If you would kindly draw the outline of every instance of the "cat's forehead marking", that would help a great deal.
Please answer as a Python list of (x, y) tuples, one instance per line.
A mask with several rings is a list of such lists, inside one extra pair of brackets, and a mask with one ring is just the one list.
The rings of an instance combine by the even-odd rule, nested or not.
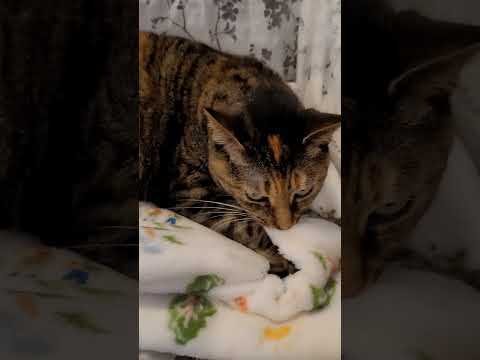
[(269, 184), (269, 191), (270, 195), (276, 195), (281, 194), (286, 190), (284, 189), (288, 188), (286, 181), (286, 178), (279, 173), (273, 173), (271, 177), (271, 180)]
[(282, 144), (279, 135), (268, 135), (267, 140), (269, 146), (274, 158), (277, 163), (277, 164), (281, 162), (280, 161), (282, 154)]

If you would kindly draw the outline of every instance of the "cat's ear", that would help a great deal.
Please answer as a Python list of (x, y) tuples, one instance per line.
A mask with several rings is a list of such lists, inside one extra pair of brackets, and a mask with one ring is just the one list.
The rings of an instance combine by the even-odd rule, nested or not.
[(233, 162), (240, 163), (244, 163), (245, 152), (245, 148), (238, 140), (229, 128), (231, 126), (233, 119), (229, 116), (218, 112), (212, 109), (205, 108), (203, 110), (207, 123), (208, 135), (208, 139), (211, 151), (215, 151), (222, 152), (228, 155)]
[(450, 54), (459, 49), (465, 48), (480, 41), (480, 26), (469, 25), (438, 20), (426, 17), (415, 11), (409, 10), (393, 13), (387, 18), (386, 27), (391, 30), (392, 41), (397, 49), (397, 64), (404, 70), (411, 68), (424, 62), (427, 60), (436, 58), (440, 56)]
[(448, 98), (457, 86), (460, 79), (460, 73), (466, 63), (474, 56), (480, 53), (480, 43), (475, 44), (425, 62), (405, 72), (397, 78), (390, 84), (389, 91), (390, 98), (395, 101), (406, 96), (428, 101), (434, 104), (448, 104)]
[(318, 111), (314, 109), (305, 109), (302, 114), (305, 120), (306, 127), (305, 136), (303, 139), (303, 144), (308, 145), (320, 146), (328, 144), (331, 140), (333, 133), (340, 127), (341, 119), (339, 115), (324, 113)]

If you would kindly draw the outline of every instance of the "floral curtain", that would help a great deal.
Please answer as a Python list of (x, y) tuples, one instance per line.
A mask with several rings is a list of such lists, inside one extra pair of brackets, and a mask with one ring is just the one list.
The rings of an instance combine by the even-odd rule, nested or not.
[(298, 0), (283, 1), (271, 0), (140, 0), (140, 24), (142, 29), (160, 33), (166, 33), (189, 38), (206, 43), (220, 50), (243, 55), (248, 54), (256, 57), (266, 62), (287, 80), (294, 80), (296, 73), (296, 30), (298, 30)]
[(340, 113), (340, 0), (139, 0), (140, 30), (176, 35), (199, 41), (226, 52), (253, 56), (266, 63), (283, 76), (285, 80), (291, 82), (302, 98), (307, 106), (313, 106), (325, 112)]

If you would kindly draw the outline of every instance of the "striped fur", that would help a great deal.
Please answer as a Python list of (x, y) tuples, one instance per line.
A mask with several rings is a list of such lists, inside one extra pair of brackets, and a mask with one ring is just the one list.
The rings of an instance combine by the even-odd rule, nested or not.
[[(476, 27), (436, 21), (409, 11), (396, 14), (385, 2), (368, 0), (346, 5), (342, 12), (349, 20), (342, 35), (348, 45), (343, 55), (342, 77), (349, 79), (342, 88), (343, 103), (342, 160), (342, 296), (353, 296), (377, 279), (387, 261), (402, 255), (408, 238), (434, 199), (448, 159), (454, 134), (451, 103), (451, 95), (459, 83), (461, 69), (474, 55), (480, 52), (480, 28)], [(375, 39), (365, 43), (366, 38)]]
[(204, 45), (183, 39), (146, 33), (139, 33), (139, 71), (140, 85), (139, 136), (140, 142), (139, 169), (142, 197), (164, 207), (173, 207), (179, 212), (265, 255), (271, 262), (273, 272), (292, 271), (292, 267), (284, 258), (277, 254), (261, 225), (286, 229), (292, 226), (305, 211), (323, 184), (328, 164), (328, 143), (339, 122), (338, 117), (304, 109), (303, 105), (277, 74), (253, 58), (234, 56), (218, 52)]
[(96, 260), (135, 277), (138, 270), (137, 234), (138, 206), (137, 179), (138, 159), (135, 115), (137, 111), (137, 55), (128, 50), (137, 47), (137, 4), (123, 0), (101, 0), (93, 2), (50, 0), (46, 2), (18, 1), (5, 0), (0, 7), (0, 228), (13, 228), (38, 235), (47, 245), (72, 247)]

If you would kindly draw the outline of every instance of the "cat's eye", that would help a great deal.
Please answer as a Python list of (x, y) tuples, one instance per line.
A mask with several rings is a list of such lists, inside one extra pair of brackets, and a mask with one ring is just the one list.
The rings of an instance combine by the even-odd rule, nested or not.
[(313, 186), (309, 187), (307, 187), (300, 189), (296, 190), (294, 195), (295, 195), (296, 198), (304, 198), (310, 195), (313, 191)]
[(248, 200), (255, 202), (266, 202), (268, 199), (268, 197), (258, 193), (254, 192), (246, 192), (246, 196)]
[(397, 202), (389, 202), (391, 203), (386, 203), (383, 207), (377, 210), (377, 213), (383, 215), (392, 215), (396, 214), (402, 210), (405, 207), (406, 203)]
[(407, 201), (401, 202), (390, 202), (385, 204), (374, 212), (371, 216), (374, 219), (383, 219), (387, 220), (390, 219), (396, 219), (405, 214), (409, 211), (413, 203), (413, 199), (408, 199)]

